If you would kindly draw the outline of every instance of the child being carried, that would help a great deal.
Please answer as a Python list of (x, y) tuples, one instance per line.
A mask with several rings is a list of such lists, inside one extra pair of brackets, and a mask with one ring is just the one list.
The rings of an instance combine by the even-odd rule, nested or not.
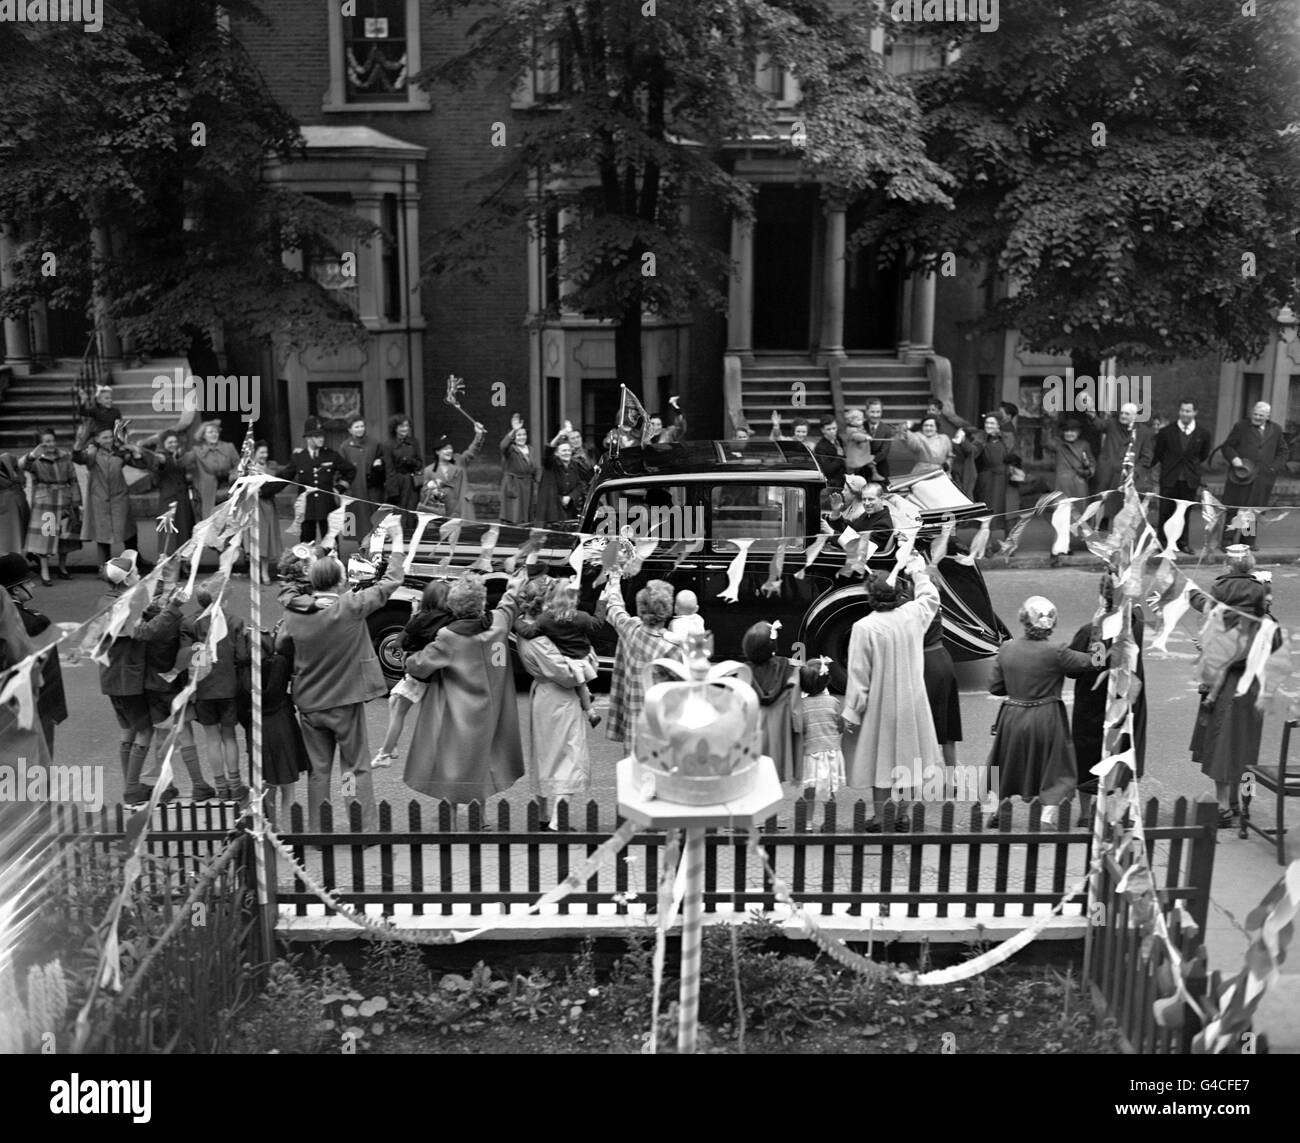
[[(408, 656), (424, 649), (434, 638), (439, 630), (454, 619), (445, 606), (450, 585), (446, 581), (434, 580), (425, 585), (419, 609), (406, 624), (401, 641), (402, 651)], [(419, 703), (427, 688), (427, 682), (405, 675), (389, 695), (389, 724), (383, 744), (371, 763), (372, 769), (390, 766), (397, 757), (397, 746), (404, 728), (405, 718), (411, 707)]]
[[(555, 580), (548, 594), (537, 624), (538, 633), (549, 638), (561, 655), (576, 662), (588, 683), (597, 676), (597, 662), (590, 636), (606, 627), (604, 621), (577, 608), (577, 586), (568, 579)], [(592, 695), (585, 682), (576, 689), (582, 708), (591, 726), (599, 726), (602, 717), (592, 710)]]

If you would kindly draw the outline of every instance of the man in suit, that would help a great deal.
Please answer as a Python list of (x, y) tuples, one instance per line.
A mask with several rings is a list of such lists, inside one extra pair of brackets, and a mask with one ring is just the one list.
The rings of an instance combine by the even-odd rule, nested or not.
[(1122, 505), (1122, 494), (1118, 491), (1131, 471), (1138, 492), (1147, 492), (1151, 486), (1151, 471), (1154, 461), (1154, 439), (1149, 427), (1137, 422), (1138, 406), (1133, 403), (1124, 403), (1115, 418), (1104, 414), (1100, 449), (1097, 459), (1097, 491), (1116, 490), (1107, 493), (1101, 526), (1104, 530)]
[(1224, 546), (1241, 543), (1252, 549), (1256, 546), (1257, 534), (1241, 535), (1241, 529), (1230, 527), (1240, 508), (1260, 508), (1268, 505), (1277, 474), (1284, 458), (1281, 427), (1270, 421), (1271, 406), (1263, 401), (1255, 405), (1249, 418), (1236, 423), (1221, 448), (1229, 464), (1222, 500), (1225, 508)]
[[(1159, 485), (1160, 503), (1158, 513), (1158, 534), (1163, 538), (1165, 524), (1176, 511), (1175, 500), (1198, 501), (1203, 470), (1211, 452), (1211, 441), (1209, 431), (1196, 423), (1197, 405), (1194, 400), (1185, 399), (1180, 402), (1177, 420), (1164, 427), (1155, 435), (1154, 460), (1160, 466)], [(1183, 531), (1176, 537), (1177, 549), (1190, 555), (1191, 549), (1187, 541), (1188, 529), (1184, 520)]]
[(830, 486), (839, 486), (843, 483), (845, 472), (844, 450), (839, 441), (838, 427), (833, 417), (829, 417), (821, 424), (819, 437), (811, 449), (814, 457), (825, 475)]
[(308, 417), (304, 426), (304, 447), (293, 452), (288, 465), (279, 475), (280, 479), (309, 486), (300, 538), (302, 543), (312, 543), (318, 535), (324, 536), (328, 530), (327, 519), (330, 512), (339, 505), (335, 491), (346, 490), (356, 475), (356, 467), (335, 451), (325, 447), (323, 426), (318, 418)]
[[(319, 830), (322, 804), (329, 798), (335, 751), (339, 754), (345, 800), (353, 798), (361, 804), (363, 829), (372, 830), (377, 826), (366, 721), (366, 703), (388, 692), (369, 633), (366, 617), (380, 609), (404, 581), (401, 528), (390, 529), (393, 545), (384, 580), (361, 591), (348, 591), (344, 567), (331, 553), (313, 561), (308, 572), (312, 594), (302, 595), (293, 586), (280, 594), (287, 613), (275, 648), (293, 662), (293, 695), (311, 768), (308, 786), (309, 829)], [(347, 815), (336, 815), (335, 820), (346, 825)]]

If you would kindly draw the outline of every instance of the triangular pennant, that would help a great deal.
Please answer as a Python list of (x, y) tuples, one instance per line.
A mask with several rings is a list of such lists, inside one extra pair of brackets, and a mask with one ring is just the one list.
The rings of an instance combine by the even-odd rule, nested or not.
[(749, 548), (757, 541), (752, 538), (738, 538), (725, 541), (739, 548), (738, 554), (732, 560), (727, 573), (728, 587), (716, 597), (731, 603), (739, 602), (739, 590), (744, 574)]

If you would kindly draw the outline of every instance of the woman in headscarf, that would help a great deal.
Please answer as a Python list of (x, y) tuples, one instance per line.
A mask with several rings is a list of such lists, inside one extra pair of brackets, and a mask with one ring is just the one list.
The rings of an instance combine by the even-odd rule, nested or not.
[(773, 624), (759, 621), (747, 630), (742, 641), (742, 657), (750, 672), (749, 681), (760, 701), (762, 753), (772, 758), (782, 783), (801, 782), (803, 765), (802, 724), (800, 701), (799, 668), (786, 657), (777, 655), (777, 634)]
[(542, 523), (576, 519), (581, 516), (593, 470), (581, 443), (580, 436), (568, 421), (547, 447), (544, 454), (539, 484), (536, 519)]
[(182, 447), (182, 438), (177, 430), (169, 430), (156, 437), (145, 438), (140, 447), (146, 461), (153, 469), (158, 492), (160, 513), (166, 513), (174, 503), (175, 507), (171, 522), (175, 530), (159, 532), (159, 556), (170, 555), (191, 538), (195, 521), (193, 496), (190, 484), (190, 463)]
[(388, 421), (389, 437), (382, 447), (381, 456), (383, 463), (385, 500), (406, 512), (412, 512), (416, 509), (420, 494), (418, 477), (424, 466), (424, 460), (418, 440), (412, 436), (410, 418), (404, 414), (394, 414)]
[[(1105, 719), (1109, 691), (1108, 666), (1094, 666), (1075, 678), (1071, 728), (1078, 771), (1078, 789), (1083, 793), (1096, 794), (1099, 780), (1090, 771), (1103, 757)], [(1136, 674), (1142, 686), (1132, 705), (1135, 741), (1130, 745), (1127, 735), (1121, 735), (1117, 750), (1121, 752), (1133, 747), (1137, 777), (1143, 776), (1146, 739), (1147, 707), (1142, 647), (1145, 628), (1145, 616), (1141, 605), (1134, 602), (1131, 615), (1131, 634), (1137, 648)], [(1115, 640), (1101, 637), (1101, 621), (1090, 621), (1079, 628), (1070, 644), (1070, 649), (1092, 655), (1099, 650), (1108, 655)], [(1112, 572), (1103, 573), (1100, 590), (1101, 601), (1107, 613), (1114, 611), (1116, 582)]]
[(849, 787), (872, 788), (875, 813), (867, 828), (870, 833), (881, 830), (883, 805), (893, 793), (922, 787), (928, 767), (935, 774), (943, 761), (928, 703), (918, 701), (925, 691), (923, 646), (926, 632), (939, 609), (940, 599), (923, 558), (914, 554), (905, 569), (914, 583), (915, 599), (908, 600), (901, 585), (874, 574), (867, 587), (872, 612), (855, 623), (851, 631), (846, 668), (847, 682), (842, 715), (847, 729), (842, 743)]
[(205, 519), (214, 512), (222, 493), (228, 489), (240, 459), (239, 453), (231, 442), (221, 441), (221, 426), (219, 421), (209, 420), (201, 425), (197, 442), (185, 455), (184, 461), (198, 496), (200, 519)]
[[(1058, 806), (1076, 789), (1078, 769), (1061, 693), (1065, 677), (1075, 678), (1092, 668), (1092, 656), (1049, 641), (1057, 622), (1057, 610), (1050, 600), (1034, 595), (1023, 603), (1018, 613), (1023, 635), (1003, 643), (998, 651), (989, 686), (990, 694), (1006, 696), (998, 714), (988, 764), (991, 783), (989, 808), (1008, 798), (1041, 799), (1043, 826), (1056, 825)], [(991, 814), (990, 827), (997, 824), (997, 812)]]
[(621, 573), (616, 570), (608, 574), (604, 598), (607, 620), (619, 635), (611, 682), (610, 711), (607, 734), (610, 739), (630, 748), (633, 729), (643, 707), (647, 685), (646, 668), (657, 658), (680, 658), (680, 648), (668, 639), (667, 626), (673, 616), (674, 594), (671, 584), (662, 580), (651, 580), (636, 594), (637, 617), (628, 614), (621, 594)]
[(533, 681), (530, 690), (528, 772), (534, 796), (540, 800), (541, 826), (554, 828), (555, 800), (588, 794), (591, 784), (591, 759), (587, 741), (587, 721), (578, 692), (584, 684), (584, 674), (577, 663), (563, 654), (549, 638), (539, 632), (538, 624), (554, 581), (545, 575), (530, 578), (520, 592), (520, 611), (514, 627), (518, 657)]
[(457, 804), (482, 801), (511, 787), (524, 773), (516, 694), (508, 638), (516, 612), (520, 580), (517, 576), (495, 610), (486, 614), (486, 585), (481, 576), (469, 572), (450, 587), (445, 604), (453, 619), (422, 650), (405, 658), (405, 673), (428, 684), (420, 703), (413, 708), (414, 724), (404, 776), (405, 783), (416, 791)]
[[(910, 422), (900, 425), (900, 432), (894, 443), (892, 457), (897, 458), (891, 466), (893, 476), (899, 477), (915, 473), (950, 470), (955, 447), (960, 445), (965, 439), (964, 430), (959, 428), (955, 436), (951, 437), (941, 431), (937, 416), (928, 415), (919, 422), (918, 431), (913, 431)], [(901, 462), (900, 453), (911, 454), (912, 462), (910, 468)]]
[(503, 523), (530, 524), (534, 518), (534, 494), (540, 474), (540, 467), (528, 443), (528, 433), (518, 414), (512, 414), (512, 427), (501, 441), (502, 473), (500, 518)]
[(424, 469), (420, 476), (421, 492), (418, 506), (420, 511), (448, 517), (458, 517), (464, 521), (476, 521), (474, 503), (468, 489), (468, 464), (480, 451), (486, 430), (484, 425), (475, 421), (475, 435), (469, 447), (457, 457), (452, 439), (444, 434), (434, 445), (434, 461)]
[[(1202, 655), (1198, 664), (1200, 705), (1191, 744), (1192, 759), (1215, 785), (1220, 828), (1229, 828), (1238, 810), (1238, 789), (1247, 764), (1258, 760), (1264, 715), (1256, 705), (1261, 683), (1257, 676), (1243, 695), (1238, 696), (1237, 689), (1245, 674), (1247, 659), (1261, 619), (1269, 616), (1269, 588), (1254, 577), (1255, 557), (1245, 545), (1230, 545), (1225, 563), (1225, 574), (1217, 578), (1209, 595), (1194, 589), (1188, 600), (1202, 614), (1218, 602), (1228, 609), (1217, 617), (1212, 612), (1201, 637)], [(1279, 628), (1274, 634), (1270, 652), (1277, 651), (1283, 637)]]
[(32, 511), (26, 539), (26, 552), (39, 558), (42, 583), (51, 584), (49, 562), (51, 558), (57, 558), (57, 575), (66, 581), (72, 577), (66, 567), (67, 554), (80, 549), (81, 495), (71, 452), (58, 448), (53, 428), (46, 426), (38, 430), (36, 446), (19, 460), (19, 466), (33, 478)]

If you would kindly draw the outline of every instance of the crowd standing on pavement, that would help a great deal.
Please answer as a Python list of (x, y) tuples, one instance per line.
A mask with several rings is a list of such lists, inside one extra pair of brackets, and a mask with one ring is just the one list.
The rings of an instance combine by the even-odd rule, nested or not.
[[(220, 605), (221, 581), (201, 583), (193, 599), (171, 579), (109, 647), (99, 681), (118, 726), (125, 801), (148, 799), (163, 761), (150, 751), (180, 719), (179, 755), (191, 798), (246, 799), (249, 785), (236, 731), (249, 725), (252, 656), (262, 659), (264, 777), (285, 813), (301, 774), (308, 774), (308, 817), (317, 830), (336, 758), (366, 830), (377, 824), (371, 773), (404, 758), (403, 779), (411, 789), (455, 803), (485, 800), (527, 775), (549, 821), (557, 801), (590, 789), (589, 729), (600, 723), (588, 685), (597, 673), (591, 635), (607, 626), (617, 638), (606, 734), (629, 749), (656, 660), (681, 658), (684, 638), (704, 631), (694, 593), (651, 580), (627, 607), (620, 568), (612, 568), (593, 615), (579, 609), (570, 578), (529, 559), (491, 610), (481, 576), (430, 584), (404, 635), (406, 677), (389, 695), (365, 622), (402, 583), (400, 526), (384, 577), (367, 589), (349, 591), (340, 539), (326, 537), (340, 494), (355, 498), (351, 538), (367, 529), (362, 503), (384, 502), (395, 510), (475, 519), (468, 469), (480, 454), (487, 428), (475, 421), (469, 443), (443, 435), (426, 458), (407, 418), (395, 416), (380, 441), (357, 416), (337, 448), (330, 448), (320, 419), (307, 418), (300, 447), (280, 466), (257, 441), (250, 471), (276, 477), (262, 485), (260, 582), (280, 579), (284, 617), (272, 632), (257, 632)], [(828, 662), (800, 664), (777, 654), (773, 625), (757, 622), (744, 637), (742, 674), (760, 698), (763, 746), (786, 783), (827, 796), (844, 787), (871, 791), (877, 830), (888, 798), (917, 796), (930, 771), (952, 772), (962, 737), (961, 703), (926, 557), (920, 552), (895, 581), (867, 572), (862, 582), (873, 609), (853, 626), (843, 670), (848, 684), (842, 701), (829, 692)], [(67, 578), (67, 556), (86, 542), (98, 544), (106, 607), (138, 581), (142, 568), (130, 512), (127, 468), (151, 473), (171, 527), (160, 530), (159, 556), (171, 554), (228, 494), (241, 458), (214, 421), (132, 442), (108, 386), (100, 387), (70, 450), (46, 426), (27, 453), (0, 462), (0, 670), (27, 654), (51, 621), (32, 605), (34, 579)], [(1055, 642), (1056, 607), (1034, 595), (1019, 608), (1021, 633), (998, 648), (989, 691), (1003, 697), (987, 767), (1000, 778), (985, 800), (1039, 798), (1048, 825), (1071, 792), (1096, 788), (1089, 771), (1101, 757), (1107, 668), (1115, 640), (1090, 622), (1067, 643)], [(889, 424), (879, 400), (846, 410), (842, 424), (771, 416), (770, 439), (802, 444), (829, 477), (822, 529), (888, 539), (895, 526), (884, 497), (889, 480), (943, 471), (998, 517), (1025, 476), (1015, 406), (1002, 406), (972, 426), (937, 398), (919, 421)], [(1045, 439), (1055, 490), (1072, 499), (1108, 493), (1102, 515), (1114, 521), (1122, 482), (1159, 491), (1158, 529), (1174, 516), (1172, 500), (1198, 500), (1213, 450), (1228, 461), (1227, 514), (1267, 505), (1283, 459), (1281, 431), (1260, 402), (1215, 451), (1193, 400), (1180, 401), (1176, 418), (1152, 431), (1127, 404), (1111, 415), (1092, 412), (1084, 399)], [(1253, 570), (1254, 532), (1236, 520), (1225, 532), (1226, 573), (1189, 603), (1202, 612), (1221, 602), (1233, 610), (1203, 658), (1202, 699), (1191, 743), (1192, 758), (1214, 785), (1225, 826), (1237, 812), (1236, 783), (1258, 752), (1262, 717), (1253, 702), (1260, 683), (1236, 695), (1255, 628), (1270, 614), (1267, 582)], [(580, 518), (594, 477), (593, 459), (569, 421), (539, 451), (517, 413), (500, 445), (502, 523), (541, 524)], [(38, 757), (52, 757), (55, 726), (67, 717), (56, 647), (40, 661)], [(686, 422), (673, 401), (671, 423), (649, 415), (642, 444), (667, 449), (686, 438)], [(211, 625), (221, 624), (217, 651), (187, 708), (172, 703), (205, 650)], [(365, 704), (388, 695), (390, 728), (378, 752), (371, 753)], [(284, 553), (274, 497), (295, 490), (297, 546)], [(509, 643), (512, 634), (531, 685), (521, 728)], [(1145, 757), (1145, 690), (1135, 702), (1133, 748), (1140, 777)], [(741, 450), (753, 433), (735, 412), (731, 437)], [(1140, 651), (1147, 616), (1135, 605), (1131, 633)], [(1114, 602), (1118, 568), (1102, 576), (1101, 599)], [(1061, 695), (1069, 679), (1076, 680), (1072, 723)], [(1189, 552), (1185, 529), (1172, 540)]]

